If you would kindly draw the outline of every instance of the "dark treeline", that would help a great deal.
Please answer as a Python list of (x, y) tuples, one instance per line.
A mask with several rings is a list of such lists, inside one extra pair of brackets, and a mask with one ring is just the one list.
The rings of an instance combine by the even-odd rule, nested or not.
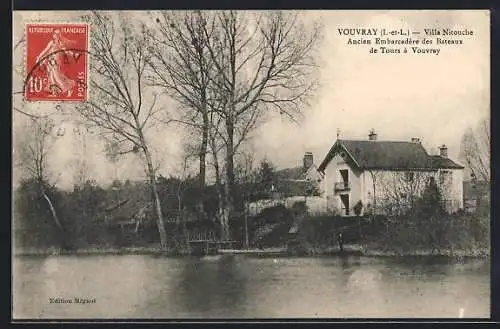
[(369, 250), (400, 254), (414, 254), (419, 251), (429, 252), (439, 255), (452, 254), (457, 251), (472, 255), (483, 255), (485, 250), (489, 250), (490, 242), (490, 207), (482, 207), (471, 213), (461, 210), (457, 212), (450, 214), (445, 211), (441, 194), (436, 185), (430, 184), (423, 192), (411, 208), (393, 215), (374, 215), (354, 220), (350, 218), (338, 218), (334, 219), (330, 216), (319, 217), (315, 220), (305, 221), (300, 233), (302, 247), (306, 247), (308, 251), (336, 245), (336, 234), (342, 233), (346, 243), (353, 243), (366, 246)]
[[(44, 249), (51, 247), (69, 250), (85, 248), (119, 248), (125, 246), (149, 246), (158, 244), (160, 239), (156, 225), (154, 209), (152, 206), (153, 198), (148, 182), (124, 180), (116, 180), (109, 186), (104, 188), (91, 179), (80, 185), (75, 185), (72, 191), (65, 191), (47, 183), (32, 179), (23, 179), (14, 193), (14, 234), (16, 247)], [(184, 248), (187, 237), (202, 233), (205, 237), (211, 234), (215, 238), (220, 238), (221, 232), (219, 216), (217, 187), (209, 184), (201, 192), (198, 176), (184, 178), (159, 176), (157, 180), (158, 192), (169, 238), (169, 250)], [(231, 233), (238, 240), (243, 241), (245, 203), (270, 197), (268, 191), (272, 173), (264, 163), (237, 183), (234, 190), (235, 211)], [(53, 213), (42, 191), (50, 199), (60, 224), (56, 224)], [(203, 218), (199, 216), (200, 199), (203, 203)]]
[[(309, 218), (305, 204), (296, 204), (290, 210), (281, 205), (265, 209), (253, 218), (245, 213), (245, 202), (269, 197), (269, 183), (274, 175), (263, 164), (254, 172), (253, 181), (239, 182), (235, 190), (236, 212), (231, 224), (233, 238), (244, 246), (247, 232), (249, 247), (278, 247), (291, 246), (301, 252), (309, 253), (335, 247), (337, 234), (342, 233), (346, 243), (364, 245), (373, 250), (408, 252), (424, 250), (440, 253), (456, 250), (487, 250), (490, 242), (490, 216), (488, 207), (483, 207), (472, 213), (460, 212), (448, 215), (443, 209), (439, 190), (434, 186), (429, 186), (411, 209), (406, 212), (390, 216), (370, 216), (356, 219), (327, 216)], [(32, 248), (45, 250), (51, 247), (68, 251), (88, 248), (159, 247), (160, 239), (156, 225), (151, 193), (147, 182), (122, 181), (116, 180), (107, 189), (99, 186), (91, 179), (70, 191), (63, 191), (45, 183), (43, 191), (51, 199), (60, 222), (60, 226), (55, 222), (49, 204), (40, 192), (39, 181), (23, 180), (14, 193), (14, 241), (17, 248)], [(215, 186), (208, 185), (203, 193), (204, 219), (199, 219), (198, 208), (201, 195), (197, 177), (183, 179), (159, 176), (158, 181), (158, 191), (164, 212), (169, 241), (169, 251), (186, 250), (186, 240), (198, 234), (211, 234), (215, 238), (220, 238), (221, 229), (218, 219), (218, 194)], [(294, 234), (290, 234), (290, 230), (295, 224), (298, 228)], [(126, 223), (122, 229), (120, 223)], [(143, 216), (138, 216), (143, 209)]]
[[(17, 246), (39, 248), (53, 247), (67, 249), (94, 247), (142, 246), (159, 243), (159, 237), (151, 204), (152, 198), (150, 189), (147, 182), (115, 181), (107, 189), (97, 185), (95, 181), (89, 180), (80, 186), (76, 186), (72, 191), (63, 191), (47, 184), (45, 190), (53, 203), (62, 227), (58, 228), (54, 223), (48, 204), (39, 192), (39, 182), (29, 179), (21, 182), (14, 194), (14, 229)], [(184, 221), (189, 222), (194, 213), (199, 191), (196, 180), (190, 178), (183, 180), (172, 177), (168, 178), (158, 177), (158, 190), (170, 237), (170, 248), (180, 243), (179, 231)], [(210, 187), (205, 194), (207, 218), (216, 211), (211, 205), (215, 203), (210, 200)], [(124, 223), (123, 231), (120, 223)]]
[(489, 249), (490, 243), (490, 207), (481, 207), (472, 213), (468, 213), (463, 210), (450, 214), (445, 211), (442, 195), (435, 184), (430, 184), (416, 201), (412, 208), (405, 212), (394, 216), (389, 216), (378, 222), (384, 224), (379, 235), (373, 236), (367, 242), (380, 248), (407, 252), (418, 249), (439, 252), (444, 250), (448, 251), (456, 249), (461, 250), (480, 250)]

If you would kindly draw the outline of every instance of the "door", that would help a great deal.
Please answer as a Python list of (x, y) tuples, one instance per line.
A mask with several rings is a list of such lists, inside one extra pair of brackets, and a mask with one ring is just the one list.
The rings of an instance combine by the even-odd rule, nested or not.
[(349, 195), (347, 194), (344, 194), (340, 195), (340, 196), (342, 204), (342, 208), (341, 208), (343, 216), (345, 213), (345, 216), (349, 216)]
[(349, 185), (349, 179), (348, 170), (344, 169), (339, 171), (343, 182), (344, 184), (344, 186), (346, 189)]

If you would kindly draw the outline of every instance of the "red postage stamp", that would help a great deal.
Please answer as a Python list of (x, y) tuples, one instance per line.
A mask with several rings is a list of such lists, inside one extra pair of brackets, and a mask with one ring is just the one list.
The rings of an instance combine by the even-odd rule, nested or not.
[(34, 23), (26, 25), (26, 73), (24, 85), (24, 93), (26, 101), (87, 101), (88, 90), (87, 86), (88, 70), (88, 51), (89, 25), (82, 23)]

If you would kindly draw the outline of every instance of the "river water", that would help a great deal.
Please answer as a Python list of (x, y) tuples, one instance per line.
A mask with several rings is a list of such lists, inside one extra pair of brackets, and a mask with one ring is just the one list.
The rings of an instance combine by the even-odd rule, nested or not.
[[(93, 318), (226, 318), (357, 318), (385, 318), (424, 317), (467, 318), (490, 317), (490, 261), (477, 260), (459, 261), (409, 258), (401, 260), (359, 257), (347, 258), (326, 257), (312, 258), (254, 258), (243, 256), (227, 256), (220, 258), (169, 258), (139, 255), (15, 257), (13, 261), (13, 319), (38, 318), (46, 319)], [(69, 299), (74, 303), (50, 303), (51, 298)], [(74, 297), (90, 299), (93, 303), (82, 304), (74, 302)]]

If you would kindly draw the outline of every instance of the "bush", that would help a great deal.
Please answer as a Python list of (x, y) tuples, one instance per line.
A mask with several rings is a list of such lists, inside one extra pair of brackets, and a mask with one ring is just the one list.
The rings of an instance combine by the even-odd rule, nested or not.
[(380, 239), (377, 239), (376, 245), (389, 249), (403, 251), (412, 251), (416, 249), (435, 250), (450, 250), (457, 249), (468, 250), (476, 248), (486, 248), (489, 244), (489, 229), (490, 225), (489, 214), (483, 216), (476, 214), (468, 214), (461, 212), (454, 214), (447, 214), (442, 207), (441, 196), (435, 184), (430, 184), (423, 193), (421, 198), (416, 201), (414, 206), (408, 213), (395, 216), (391, 216), (384, 219), (375, 219), (380, 224), (385, 224), (386, 228)]
[(490, 235), (489, 231), (490, 223), (489, 217), (479, 217), (472, 214), (458, 213), (449, 215), (450, 214), (435, 215), (428, 217), (420, 217), (413, 214), (394, 218), (388, 223), (387, 230), (382, 234), (383, 238), (378, 241), (379, 245), (389, 249), (407, 251), (411, 251), (417, 249), (445, 250), (462, 249), (468, 250), (476, 248), (488, 248), (490, 241)]
[(291, 210), (293, 215), (298, 218), (298, 217), (302, 218), (308, 213), (308, 209), (307, 205), (305, 201), (297, 201), (292, 205)]
[(360, 199), (355, 205), (353, 208), (354, 212), (356, 216), (360, 216), (363, 208), (363, 205)]
[(14, 196), (13, 214), (14, 220), (14, 232), (15, 246), (21, 248), (47, 248), (51, 247), (62, 248), (67, 248), (67, 235), (59, 229), (55, 223), (49, 206), (42, 193), (42, 188), (50, 199), (57, 212), (61, 209), (59, 207), (62, 196), (53, 186), (43, 182), (43, 188), (35, 179), (28, 179), (20, 182), (19, 188), (15, 191)]

